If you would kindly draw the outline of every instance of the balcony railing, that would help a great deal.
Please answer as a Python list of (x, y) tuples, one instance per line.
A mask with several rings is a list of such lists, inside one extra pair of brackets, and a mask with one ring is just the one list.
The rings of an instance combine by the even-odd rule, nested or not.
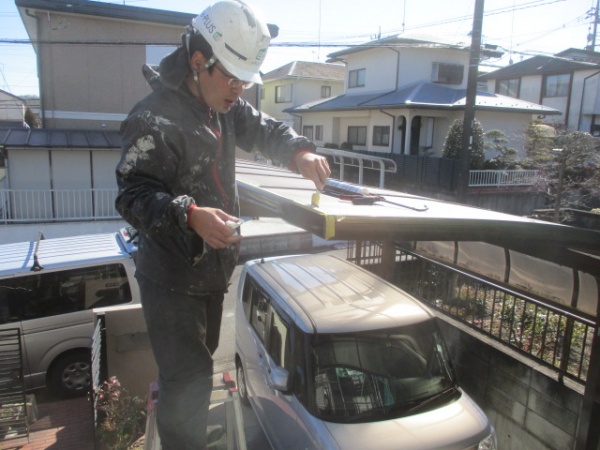
[[(557, 372), (560, 378), (566, 377), (584, 384), (588, 374), (595, 329), (594, 321), (568, 311), (540, 298), (535, 298), (430, 259), (398, 246), (396, 250), (396, 263), (395, 284), (437, 310), (502, 343), (532, 360)], [(375, 272), (382, 261), (382, 243), (364, 241), (357, 253), (350, 245), (348, 252), (348, 259)], [(355, 257), (355, 252), (361, 256)]]
[(539, 170), (469, 170), (469, 187), (489, 187), (512, 186), (529, 186), (533, 185), (537, 182), (539, 174)]
[(0, 222), (4, 224), (15, 223), (60, 222), (119, 219), (120, 217), (114, 207), (114, 202), (117, 195), (117, 189), (93, 189), (71, 190), (50, 189), (38, 190), (0, 189)]

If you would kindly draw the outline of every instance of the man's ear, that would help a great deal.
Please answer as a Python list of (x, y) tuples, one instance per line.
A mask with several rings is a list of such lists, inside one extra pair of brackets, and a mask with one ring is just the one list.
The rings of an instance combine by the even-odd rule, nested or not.
[(203, 54), (199, 51), (195, 51), (192, 55), (190, 59), (190, 67), (193, 72), (199, 72), (203, 70), (207, 61), (207, 60)]

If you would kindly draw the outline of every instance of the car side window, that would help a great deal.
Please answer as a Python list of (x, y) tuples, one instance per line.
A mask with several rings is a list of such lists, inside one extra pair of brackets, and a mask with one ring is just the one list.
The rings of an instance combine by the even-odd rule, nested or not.
[(256, 289), (252, 280), (247, 276), (245, 281), (243, 289), (242, 300), (243, 309), (245, 317), (250, 321), (250, 313), (251, 311), (253, 294)]
[(269, 337), (268, 353), (276, 364), (289, 370), (290, 362), (289, 328), (277, 311), (273, 308), (271, 327), (269, 333)]
[(251, 316), (250, 322), (262, 343), (266, 342), (268, 323), (267, 322), (269, 310), (269, 304), (268, 300), (264, 294), (255, 288), (252, 295)]
[(45, 273), (41, 272), (21, 277), (0, 280), (0, 324), (52, 316), (94, 308), (127, 303), (131, 301), (131, 293), (125, 268), (119, 263), (99, 266)]

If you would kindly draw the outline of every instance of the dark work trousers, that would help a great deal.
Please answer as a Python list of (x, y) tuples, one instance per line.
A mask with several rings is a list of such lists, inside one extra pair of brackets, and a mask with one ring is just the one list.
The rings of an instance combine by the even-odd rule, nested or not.
[(212, 356), (218, 345), (223, 305), (224, 294), (188, 295), (173, 292), (149, 279), (136, 275), (139, 283), (144, 314), (153, 351), (159, 370), (159, 392), (157, 408), (157, 426), (163, 450), (198, 450), (206, 448), (206, 433), (208, 413), (212, 388), (213, 363)]

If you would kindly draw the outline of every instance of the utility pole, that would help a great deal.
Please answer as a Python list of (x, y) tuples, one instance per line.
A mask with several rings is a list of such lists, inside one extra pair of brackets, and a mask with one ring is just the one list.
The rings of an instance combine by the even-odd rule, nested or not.
[(469, 178), (469, 174), (470, 156), (473, 145), (473, 126), (475, 118), (475, 104), (477, 88), (478, 69), (481, 49), (481, 40), (484, 5), (484, 0), (476, 0), (471, 38), (472, 38), (470, 53), (463, 125), (462, 146), (459, 160), (460, 166), (458, 190), (458, 201), (462, 203), (466, 203)]
[(588, 34), (588, 44), (586, 47), (586, 51), (595, 51), (596, 44), (597, 28), (598, 23), (600, 19), (599, 13), (600, 5), (600, 0), (597, 0), (596, 8), (591, 10), (589, 14), (593, 14), (593, 32)]

